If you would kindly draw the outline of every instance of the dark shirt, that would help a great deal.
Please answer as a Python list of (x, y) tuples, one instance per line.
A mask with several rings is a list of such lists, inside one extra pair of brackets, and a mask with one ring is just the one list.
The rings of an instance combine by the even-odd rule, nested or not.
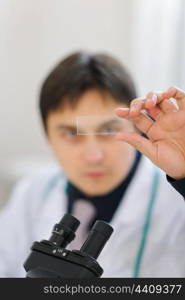
[(98, 219), (98, 220), (102, 220), (108, 222), (110, 222), (122, 199), (136, 171), (141, 158), (141, 155), (137, 150), (134, 162), (127, 176), (115, 189), (108, 193), (104, 195), (98, 196), (88, 196), (86, 195), (82, 192), (70, 182), (69, 181), (67, 185), (68, 203), (68, 213), (71, 213), (75, 200), (82, 199), (84, 199), (91, 202), (94, 206), (96, 211), (96, 216), (89, 225), (91, 227), (94, 222)]
[(177, 191), (185, 198), (185, 178), (177, 180), (174, 179), (167, 175), (167, 177), (166, 175), (168, 181), (176, 190)]

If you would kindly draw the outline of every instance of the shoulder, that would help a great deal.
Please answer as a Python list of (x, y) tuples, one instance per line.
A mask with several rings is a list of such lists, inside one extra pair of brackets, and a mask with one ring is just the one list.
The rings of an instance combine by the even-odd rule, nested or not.
[[(183, 197), (175, 191), (175, 189), (171, 186), (169, 182), (167, 181), (165, 172), (155, 166), (149, 159), (144, 156), (142, 156), (138, 169), (135, 176), (135, 180), (136, 184), (138, 184), (142, 185), (143, 189), (153, 188), (152, 187), (153, 183), (154, 184), (157, 194), (160, 198), (160, 202), (166, 202), (170, 205), (171, 201), (174, 205), (175, 198), (179, 200), (180, 205), (182, 205)], [(155, 182), (155, 179), (156, 173), (158, 178)], [(178, 203), (176, 203), (177, 205), (178, 207)]]
[(65, 178), (62, 169), (58, 167), (54, 166), (46, 169), (40, 170), (39, 172), (35, 172), (35, 173), (20, 180), (16, 183), (13, 189), (13, 191), (10, 198), (8, 202), (8, 206), (13, 204), (14, 202), (16, 206), (22, 205), (21, 206), (25, 206), (29, 207), (38, 206), (39, 204), (43, 199), (45, 193), (47, 193), (48, 189), (50, 189), (56, 185), (61, 184), (59, 185), (64, 184), (65, 180)]
[[(185, 220), (185, 208), (183, 196), (176, 192), (176, 191), (167, 180), (165, 172), (158, 168), (147, 158), (143, 157), (143, 163), (142, 168), (143, 168), (141, 173), (145, 174), (143, 182), (147, 182), (148, 184), (146, 185), (150, 186), (150, 190), (151, 188), (153, 183), (154, 184), (154, 188), (156, 191), (156, 193), (155, 210), (159, 213), (163, 214), (164, 211), (170, 216), (174, 215)], [(158, 180), (154, 182), (154, 177), (156, 172), (158, 175)]]

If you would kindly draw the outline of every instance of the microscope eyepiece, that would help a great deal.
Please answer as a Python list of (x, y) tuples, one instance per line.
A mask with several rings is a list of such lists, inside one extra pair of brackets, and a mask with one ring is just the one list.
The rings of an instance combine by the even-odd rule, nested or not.
[(96, 259), (99, 255), (113, 231), (113, 228), (107, 223), (103, 221), (96, 221), (91, 230), (86, 241), (85, 241), (80, 250), (82, 252), (83, 252)]
[(80, 223), (78, 219), (77, 219), (73, 216), (69, 214), (65, 214), (64, 216), (59, 223), (55, 224), (55, 225), (53, 228), (52, 235), (49, 240), (51, 242), (58, 246), (63, 248), (67, 246), (75, 237), (75, 232), (77, 229)]

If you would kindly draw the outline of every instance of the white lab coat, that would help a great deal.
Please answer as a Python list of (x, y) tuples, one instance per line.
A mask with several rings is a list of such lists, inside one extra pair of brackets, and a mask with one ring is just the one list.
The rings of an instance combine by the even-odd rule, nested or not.
[[(67, 202), (65, 191), (65, 180), (60, 171), (52, 170), (48, 170), (48, 174), (41, 174), (25, 180), (18, 184), (8, 204), (0, 215), (0, 277), (25, 277), (25, 271), (23, 267), (24, 262), (30, 252), (30, 248), (33, 242), (49, 238), (53, 227), (63, 216), (66, 212)], [(183, 197), (175, 191), (166, 180), (164, 172), (160, 172), (159, 186), (154, 204), (148, 233), (142, 258), (140, 264), (139, 277), (185, 277), (185, 205)], [(154, 171), (154, 165), (146, 158), (143, 156), (137, 170), (127, 190), (123, 200), (120, 204), (110, 224), (114, 227), (114, 232), (99, 257), (98, 261), (104, 270), (103, 277), (132, 277), (137, 254), (140, 246), (147, 206), (149, 201)]]

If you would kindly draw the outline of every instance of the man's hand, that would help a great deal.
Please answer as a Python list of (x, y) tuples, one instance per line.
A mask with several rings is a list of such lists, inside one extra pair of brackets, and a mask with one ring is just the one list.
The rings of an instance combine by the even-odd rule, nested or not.
[[(115, 112), (120, 117), (131, 119), (138, 129), (146, 135), (148, 139), (136, 133), (118, 133), (116, 136), (117, 139), (127, 142), (145, 155), (156, 165), (163, 170), (170, 176), (175, 179), (180, 179), (185, 177), (185, 92), (175, 87), (171, 87), (166, 92), (160, 93), (156, 93), (150, 92), (146, 97), (134, 99), (131, 103), (130, 108), (118, 108)], [(143, 110), (148, 113), (143, 113)], [(176, 100), (175, 102), (172, 98)]]

